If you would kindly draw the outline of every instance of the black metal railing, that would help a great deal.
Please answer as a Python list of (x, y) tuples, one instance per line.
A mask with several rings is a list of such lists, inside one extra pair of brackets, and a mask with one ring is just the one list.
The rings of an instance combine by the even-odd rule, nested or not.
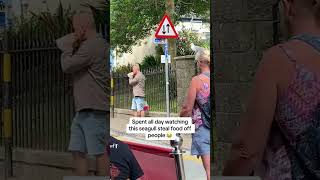
[(13, 90), (13, 141), (15, 147), (49, 150), (55, 150), (62, 151), (66, 149), (66, 145), (69, 135), (69, 129), (73, 114), (73, 102), (69, 79), (61, 72), (60, 63), (60, 50), (48, 48), (37, 51), (17, 52), (12, 54), (13, 74), (12, 88)]
[[(166, 110), (165, 72), (165, 69), (163, 63), (159, 67), (155, 67), (141, 70), (146, 77), (145, 86), (146, 99), (151, 111), (161, 112), (165, 112)], [(114, 90), (115, 108), (127, 109), (131, 109), (131, 104), (133, 96), (132, 88), (129, 84), (127, 74), (125, 73), (114, 73), (113, 76), (115, 85)], [(169, 66), (169, 78), (170, 82), (169, 86), (170, 108), (170, 112), (177, 113), (177, 97), (176, 76), (176, 72), (175, 68)]]

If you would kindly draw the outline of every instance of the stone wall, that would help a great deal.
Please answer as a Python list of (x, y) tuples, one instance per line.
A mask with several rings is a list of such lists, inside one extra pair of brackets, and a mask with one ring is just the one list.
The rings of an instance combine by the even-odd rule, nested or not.
[(216, 114), (218, 143), (216, 146), (217, 156), (215, 160), (213, 174), (220, 175), (224, 163), (229, 152), (231, 139), (235, 129), (239, 123), (240, 115), (246, 108), (246, 103), (257, 66), (261, 58), (262, 51), (273, 45), (274, 40), (273, 13), (273, 6), (275, 3), (271, 0), (213, 0), (211, 5), (213, 10), (213, 15), (211, 20), (212, 24), (213, 33), (214, 63), (214, 71), (216, 75), (215, 81), (216, 101)]
[(177, 88), (177, 96), (178, 112), (179, 112), (184, 101), (186, 94), (188, 88), (192, 78), (196, 73), (195, 61), (194, 60), (195, 57), (192, 55), (187, 55), (189, 56), (185, 56), (175, 57), (174, 60), (176, 63), (176, 68)]

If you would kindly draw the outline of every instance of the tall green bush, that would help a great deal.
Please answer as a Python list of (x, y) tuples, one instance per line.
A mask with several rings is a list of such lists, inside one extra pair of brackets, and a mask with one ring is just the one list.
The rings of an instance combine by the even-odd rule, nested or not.
[(120, 74), (126, 74), (130, 72), (131, 72), (132, 65), (130, 64), (126, 65), (119, 66), (113, 69), (113, 73)]
[(164, 53), (163, 47), (161, 45), (157, 45), (156, 47), (155, 45), (155, 52), (156, 50), (155, 57), (156, 58), (161, 60), (161, 55), (165, 54)]
[(156, 58), (155, 56), (149, 55), (147, 56), (145, 56), (141, 64), (141, 68), (144, 69), (148, 68), (153, 67), (159, 66), (161, 64), (161, 60), (160, 57)]

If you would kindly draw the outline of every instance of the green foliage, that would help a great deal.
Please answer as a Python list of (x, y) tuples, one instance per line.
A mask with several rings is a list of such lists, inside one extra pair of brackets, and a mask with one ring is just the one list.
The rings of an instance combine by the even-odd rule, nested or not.
[[(112, 48), (117, 48), (118, 53), (124, 53), (131, 52), (131, 47), (138, 44), (141, 40), (150, 35), (151, 30), (155, 30), (156, 26), (159, 22), (164, 14), (166, 9), (165, 5), (166, 1), (160, 0), (112, 0), (110, 8), (111, 16), (110, 14), (111, 20), (110, 28), (111, 40), (111, 44)], [(192, 0), (175, 0), (175, 10), (174, 14), (171, 18), (174, 22), (181, 17), (187, 15), (193, 14), (207, 18), (209, 17), (209, 4), (210, 6), (209, 0), (200, 0), (196, 1)]]
[(190, 31), (184, 30), (179, 33), (179, 37), (176, 44), (177, 46), (177, 55), (180, 56), (190, 55), (194, 54), (193, 49), (192, 51), (191, 47), (192, 42), (194, 45), (209, 49), (209, 41), (202, 40), (196, 33)]
[[(28, 35), (33, 34), (42, 34), (42, 36), (46, 37), (46, 40), (53, 40), (58, 38), (73, 31), (72, 22), (72, 18), (75, 13), (76, 12), (72, 11), (70, 6), (67, 8), (63, 7), (62, 3), (60, 1), (58, 6), (54, 13), (51, 13), (48, 9), (47, 11), (38, 13), (30, 12), (31, 16), (27, 18), (20, 18), (15, 20), (16, 24), (10, 30), (11, 35), (15, 36), (19, 36), (20, 34), (24, 34)], [(98, 28), (101, 25), (106, 23), (109, 17), (107, 11), (108, 3), (101, 3), (101, 6), (95, 7), (87, 3), (87, 4), (82, 5), (90, 8), (94, 16)]]
[(163, 14), (163, 12), (158, 14), (159, 10), (164, 8), (163, 4), (157, 4), (151, 3), (147, 0), (125, 0), (127, 1), (119, 0), (113, 0), (111, 3), (111, 22), (110, 26), (111, 44), (112, 47), (117, 47), (119, 53), (130, 52), (131, 50), (131, 46), (138, 44), (138, 41), (142, 39), (147, 36), (153, 27), (159, 20)]
[(66, 9), (64, 9), (61, 3), (60, 1), (59, 5), (54, 14), (52, 14), (49, 12), (41, 12), (37, 14), (31, 12), (33, 19), (35, 19), (37, 23), (46, 28), (45, 32), (49, 32), (49, 33), (54, 35), (56, 39), (57, 38), (62, 35), (65, 34), (72, 32), (72, 17), (74, 13), (75, 12), (72, 12), (70, 7)]
[[(63, 7), (61, 3), (60, 3), (56, 10), (53, 14), (48, 11), (44, 12), (37, 13), (29, 12), (31, 13), (31, 17), (27, 18), (16, 19), (16, 24), (10, 30), (11, 35), (13, 36), (17, 36), (35, 34), (41, 34), (45, 37), (47, 37), (47, 40), (51, 39), (55, 39), (61, 36), (62, 35), (72, 32), (72, 17), (74, 14), (70, 7), (66, 8)], [(31, 37), (27, 37), (25, 38), (29, 38)]]
[(159, 58), (157, 58), (151, 55), (147, 56), (145, 56), (141, 64), (141, 68), (144, 69), (151, 67), (156, 67), (160, 65), (161, 63), (161, 59)]
[[(151, 68), (160, 66), (161, 62), (161, 60), (160, 59), (155, 57), (156, 56), (149, 55), (144, 57), (142, 63), (141, 61), (140, 67), (142, 70)], [(132, 64), (128, 63), (130, 64), (118, 66), (113, 69), (113, 73), (122, 74), (126, 74), (132, 71)]]
[(155, 45), (155, 52), (156, 50), (155, 57), (155, 58), (160, 59), (161, 62), (161, 55), (165, 54), (164, 53), (163, 47), (161, 45), (157, 45), (156, 47)]
[(119, 66), (113, 69), (113, 73), (122, 74), (126, 74), (130, 72), (131, 72), (132, 65), (130, 64), (126, 65)]

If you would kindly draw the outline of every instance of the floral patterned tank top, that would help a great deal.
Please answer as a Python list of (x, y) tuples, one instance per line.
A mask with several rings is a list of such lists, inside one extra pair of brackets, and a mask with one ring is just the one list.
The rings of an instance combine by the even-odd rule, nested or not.
[[(308, 70), (305, 66), (296, 62), (294, 58), (291, 57), (289, 51), (282, 47), (283, 51), (294, 65), (295, 67), (295, 77), (287, 89), (278, 99), (273, 125), (270, 134), (269, 139), (262, 163), (264, 171), (262, 176), (264, 180), (320, 180), (320, 78), (319, 74)], [(320, 37), (314, 37), (307, 35), (302, 35), (293, 38), (302, 41), (312, 46), (320, 52)]]
[[(198, 77), (202, 83), (200, 91), (196, 93), (196, 102), (192, 111), (192, 116), (193, 124), (195, 124), (195, 129), (199, 128), (200, 126), (204, 124), (201, 113), (202, 113), (201, 110), (202, 109), (204, 111), (209, 114), (210, 114), (210, 109), (206, 108), (205, 104), (207, 104), (207, 102), (210, 102), (210, 86), (209, 84), (204, 82), (199, 76), (202, 76), (200, 75), (196, 77)], [(210, 78), (210, 73), (208, 72), (209, 73), (206, 72), (201, 74)], [(199, 106), (201, 106), (201, 109), (200, 110)]]

